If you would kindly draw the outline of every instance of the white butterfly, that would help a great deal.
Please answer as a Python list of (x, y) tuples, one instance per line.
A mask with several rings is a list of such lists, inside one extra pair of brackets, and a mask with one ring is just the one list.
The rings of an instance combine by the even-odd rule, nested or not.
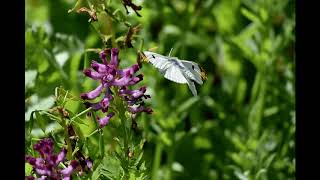
[(205, 79), (204, 70), (200, 69), (197, 63), (191, 61), (181, 60), (180, 60), (176, 57), (172, 57), (168, 56), (164, 56), (153, 52), (148, 51), (144, 51), (143, 53), (152, 65), (156, 67), (165, 78), (174, 82), (184, 84), (188, 84), (189, 88), (194, 96), (197, 96), (197, 91), (195, 87), (194, 81), (199, 84), (202, 85), (203, 83), (202, 79)]

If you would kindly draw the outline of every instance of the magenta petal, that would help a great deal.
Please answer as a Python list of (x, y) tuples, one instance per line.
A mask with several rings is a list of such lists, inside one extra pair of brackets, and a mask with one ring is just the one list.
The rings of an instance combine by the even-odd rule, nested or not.
[(114, 80), (112, 83), (113, 86), (127, 86), (128, 84), (132, 79), (133, 78), (131, 78), (129, 73), (126, 74), (126, 75), (119, 79)]
[(87, 99), (91, 100), (94, 99), (99, 96), (103, 88), (103, 86), (101, 83), (97, 88), (87, 93), (84, 93), (80, 95), (82, 99)]
[(147, 108), (143, 106), (138, 106), (140, 107), (129, 107), (128, 109), (131, 113), (135, 114), (141, 112), (145, 112), (149, 114), (151, 114), (153, 112), (151, 108)]
[(85, 75), (95, 80), (97, 80), (101, 79), (104, 75), (104, 74), (97, 72), (93, 71), (90, 69), (85, 69), (83, 72)]
[(93, 165), (92, 161), (89, 159), (84, 160), (86, 161), (86, 164), (89, 169), (91, 169)]
[(101, 119), (98, 119), (99, 127), (102, 128), (105, 126), (106, 126), (106, 123), (107, 125), (110, 119), (111, 118), (115, 115), (114, 114), (113, 112), (109, 114), (108, 115)]
[(68, 177), (69, 175), (70, 177), (75, 168), (79, 165), (77, 161), (73, 160), (72, 160), (69, 166), (66, 168), (62, 170), (61, 171), (61, 172), (63, 175)]
[(106, 65), (98, 63), (99, 62), (93, 61), (92, 61), (91, 65), (92, 69), (93, 69), (99, 73), (106, 73), (108, 69), (108, 67)]
[(58, 164), (64, 160), (66, 156), (67, 150), (64, 148), (63, 148), (60, 153), (59, 153), (55, 162), (55, 164)]
[(111, 56), (110, 65), (115, 66), (113, 67), (118, 67), (118, 56), (119, 50), (116, 48), (112, 48), (111, 52)]
[(130, 85), (134, 85), (143, 80), (143, 74), (139, 74), (139, 75), (131, 79), (131, 81), (127, 84)]
[(100, 103), (102, 107), (103, 108), (107, 108), (108, 107), (110, 103), (110, 99), (107, 97), (105, 97)]
[(128, 71), (130, 75), (132, 75), (138, 71), (139, 69), (139, 65), (137, 64), (134, 65), (128, 68), (121, 70), (118, 71), (118, 73), (120, 76), (124, 76)]
[(100, 52), (100, 56), (99, 54), (101, 60), (103, 61), (103, 64), (107, 65), (106, 53), (104, 51)]
[(86, 102), (84, 103), (86, 107), (87, 108), (91, 107), (93, 109), (91, 110), (97, 111), (101, 109), (102, 108), (99, 101), (99, 103), (92, 103)]
[(37, 174), (41, 175), (45, 175), (50, 176), (51, 175), (51, 171), (48, 170), (35, 168), (35, 170), (37, 173)]

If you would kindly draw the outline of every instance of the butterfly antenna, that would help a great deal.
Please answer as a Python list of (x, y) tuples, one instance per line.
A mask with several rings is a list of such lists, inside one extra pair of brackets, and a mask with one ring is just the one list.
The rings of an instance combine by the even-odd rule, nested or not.
[(168, 56), (170, 57), (171, 53), (173, 49), (172, 47), (171, 49)]

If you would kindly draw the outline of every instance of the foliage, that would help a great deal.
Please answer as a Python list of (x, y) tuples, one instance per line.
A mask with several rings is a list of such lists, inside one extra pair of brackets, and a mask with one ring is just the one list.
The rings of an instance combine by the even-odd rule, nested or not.
[[(52, 1), (26, 0), (26, 66), (25, 70), (26, 80), (25, 88), (26, 154), (34, 155), (33, 146), (39, 138), (52, 137), (61, 149), (70, 135), (64, 130), (69, 126), (73, 127), (77, 136), (76, 145), (68, 151), (70, 158), (78, 151), (93, 160), (93, 170), (84, 176), (74, 175), (81, 179), (231, 179), (295, 179), (295, 38), (295, 1), (291, 0), (254, 0), (199, 0), (177, 1), (164, 0), (158, 1), (131, 1), (143, 8), (137, 11), (140, 18), (129, 5), (125, 8), (121, 0), (56, 0)], [(141, 70), (145, 77), (141, 83), (147, 86), (147, 94), (151, 94), (151, 99), (146, 102), (154, 111), (152, 115), (139, 114), (133, 119), (129, 113), (125, 113), (125, 125), (131, 135), (127, 137), (122, 128), (123, 123), (117, 115), (105, 128), (99, 129), (94, 115), (88, 116), (91, 111), (84, 106), (79, 93), (91, 91), (98, 84), (85, 76), (81, 72), (89, 66), (92, 59), (99, 60), (99, 51), (116, 46), (121, 49), (119, 55), (121, 69), (136, 63), (139, 51), (157, 47), (156, 53), (167, 55), (172, 47), (171, 56), (196, 62), (206, 70), (208, 78), (202, 86), (197, 86), (199, 96), (193, 97), (187, 86), (168, 81), (150, 64), (143, 63)], [(128, 138), (128, 151), (124, 147), (124, 136)], [(26, 165), (26, 176), (31, 173), (30, 167)], [(88, 11), (78, 11), (82, 7), (86, 7)], [(62, 116), (64, 111), (68, 118)]]

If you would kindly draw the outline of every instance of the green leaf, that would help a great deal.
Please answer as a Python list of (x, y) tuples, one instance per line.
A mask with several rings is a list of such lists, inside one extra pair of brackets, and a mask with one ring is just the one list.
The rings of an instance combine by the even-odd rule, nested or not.
[(38, 74), (39, 73), (35, 70), (27, 70), (29, 71), (25, 71), (25, 86), (26, 90), (28, 88), (33, 88), (35, 85), (35, 81)]
[(257, 172), (257, 173), (255, 177), (256, 180), (257, 178), (257, 180), (261, 178), (262, 175), (267, 173), (267, 170), (263, 168), (261, 169)]
[(70, 63), (70, 81), (71, 87), (75, 87), (72, 89), (78, 90), (78, 88), (75, 88), (78, 87), (78, 76), (79, 68), (81, 61), (82, 53), (74, 53)]
[(77, 1), (73, 8), (68, 10), (68, 13), (70, 13), (74, 11), (76, 11), (82, 7), (86, 7), (87, 4), (85, 0), (77, 0)]
[(70, 100), (83, 102), (83, 101), (80, 97), (72, 95), (70, 92), (71, 91), (65, 90), (63, 87), (59, 86), (61, 87), (56, 87), (55, 91), (56, 101), (57, 101), (61, 104), (58, 105), (62, 105), (64, 104), (66, 100)]
[(251, 12), (247, 9), (245, 8), (241, 8), (240, 10), (243, 15), (253, 22), (260, 25), (262, 24), (258, 16)]
[(212, 144), (207, 138), (199, 136), (197, 136), (196, 138), (195, 136), (194, 142), (193, 140), (195, 148), (198, 149), (210, 149), (212, 148)]
[(31, 175), (31, 173), (33, 169), (33, 168), (29, 163), (25, 163), (25, 176), (27, 176)]
[(33, 116), (35, 111), (33, 111), (30, 116), (30, 118), (27, 124), (27, 129), (28, 135), (32, 133), (31, 132), (33, 128), (34, 120), (34, 116)]
[(36, 121), (39, 126), (44, 133), (46, 133), (46, 124), (45, 120), (41, 114), (40, 115), (39, 111), (34, 111), (36, 117)]
[(194, 96), (190, 98), (179, 106), (177, 110), (177, 113), (185, 112), (186, 111), (200, 99), (199, 96)]
[(143, 152), (141, 152), (136, 160), (135, 159), (134, 166), (137, 166), (140, 162), (143, 156)]
[(73, 128), (74, 128), (75, 132), (78, 136), (80, 140), (85, 141), (85, 138), (79, 126), (77, 125), (79, 124), (72, 124)]

